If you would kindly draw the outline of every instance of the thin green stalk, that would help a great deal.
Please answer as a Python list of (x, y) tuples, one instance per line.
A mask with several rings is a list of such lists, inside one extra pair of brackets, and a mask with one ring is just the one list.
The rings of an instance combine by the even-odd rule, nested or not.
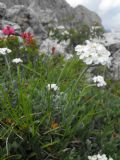
[(58, 84), (65, 70), (68, 63), (68, 61), (67, 61), (64, 66), (58, 78), (57, 83)]
[(21, 66), (22, 66), (26, 69), (30, 71), (39, 76), (40, 76), (42, 75), (32, 69), (22, 64)]
[(6, 54), (5, 56), (5, 61), (8, 68), (9, 77), (11, 81), (11, 84), (13, 84), (12, 81), (13, 83), (12, 78), (11, 71), (9, 62), (8, 61)]
[(18, 63), (17, 68), (17, 72), (18, 80), (19, 86), (21, 82), (21, 76), (20, 69), (20, 65)]
[[(66, 62), (58, 78), (57, 83), (57, 85), (60, 81), (65, 70), (69, 62), (69, 60), (67, 61)], [(75, 63), (73, 62), (77, 62), (75, 58), (75, 61), (74, 58), (72, 62)], [(72, 66), (70, 65), (70, 67), (69, 68)], [(70, 63), (71, 64), (73, 63)]]
[(73, 96), (73, 92), (74, 93), (77, 86), (83, 76), (86, 72), (88, 70), (89, 66), (87, 66), (81, 73), (78, 78), (72, 89), (70, 97), (68, 101), (67, 106), (69, 105), (71, 100)]
[(6, 154), (8, 157), (9, 153), (9, 148), (8, 144), (9, 138), (12, 132), (13, 128), (13, 126), (7, 138), (6, 139), (6, 152), (7, 152)]

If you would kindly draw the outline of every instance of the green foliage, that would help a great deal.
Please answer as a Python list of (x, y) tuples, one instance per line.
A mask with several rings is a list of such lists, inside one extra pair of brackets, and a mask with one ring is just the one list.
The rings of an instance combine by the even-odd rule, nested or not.
[(85, 41), (90, 39), (90, 28), (88, 26), (84, 25), (78, 30), (79, 31), (72, 29), (70, 31), (70, 45), (73, 45), (74, 47), (79, 44), (83, 44)]
[(13, 54), (12, 54), (8, 57), (11, 58), (11, 59), (17, 57), (19, 57), (25, 60), (26, 61), (33, 60), (38, 54), (38, 47), (35, 39), (32, 39), (29, 44), (26, 44), (24, 40), (20, 37), (16, 36), (9, 36), (6, 38), (1, 38), (0, 41), (0, 48), (5, 48), (3, 47), (7, 48), (6, 47), (10, 49), (11, 49)]
[[(49, 56), (44, 54), (37, 57), (35, 63), (31, 60), (18, 65), (11, 63), (11, 57), (17, 58), (15, 57), (18, 52), (17, 47), (18, 41), (15, 39), (15, 43), (16, 48), (10, 48), (14, 51), (8, 55), (6, 55), (9, 61), (10, 69), (9, 71), (3, 58), (2, 60), (5, 65), (1, 65), (0, 80), (0, 159), (3, 160), (7, 159), (12, 160), (62, 160), (87, 160), (87, 156), (96, 153), (100, 151), (111, 156), (116, 160), (120, 159), (119, 147), (120, 137), (120, 110), (119, 83), (110, 88), (111, 84), (110, 81), (108, 88), (100, 89), (90, 84), (86, 79), (87, 75), (86, 71), (88, 68), (75, 56), (72, 60), (65, 61), (63, 56), (59, 55)], [(48, 90), (47, 85), (53, 83), (57, 84), (60, 89), (56, 91)], [(7, 41), (8, 45), (14, 45), (11, 40)], [(103, 68), (99, 71), (103, 73)], [(29, 46), (28, 50), (33, 48)], [(37, 48), (33, 49), (37, 51)], [(33, 54), (30, 51), (28, 53)], [(2, 45), (2, 40), (0, 43)], [(16, 49), (16, 53), (14, 53)]]
[[(57, 29), (49, 28), (49, 32), (48, 30), (49, 33), (48, 35), (52, 37), (53, 39), (57, 39), (59, 43), (60, 42), (65, 40), (70, 40), (70, 45), (69, 43), (68, 49), (72, 49), (72, 51), (74, 47), (79, 44), (84, 44), (86, 40), (90, 40), (92, 37), (92, 39), (95, 38), (99, 38), (103, 37), (104, 30), (103, 27), (97, 26), (97, 24), (96, 24), (90, 28), (89, 26), (85, 25), (80, 25), (82, 26), (77, 29), (78, 30), (71, 28), (73, 29), (65, 30), (66, 29), (61, 30)], [(51, 34), (52, 32), (52, 35), (49, 35)]]
[[(69, 33), (67, 30), (65, 31), (62, 30), (62, 31), (58, 29), (49, 28), (49, 32), (48, 30), (49, 33), (47, 34), (53, 38), (53, 39), (57, 39), (58, 41), (59, 42), (68, 40), (70, 38)], [(49, 34), (52, 33), (52, 35)]]

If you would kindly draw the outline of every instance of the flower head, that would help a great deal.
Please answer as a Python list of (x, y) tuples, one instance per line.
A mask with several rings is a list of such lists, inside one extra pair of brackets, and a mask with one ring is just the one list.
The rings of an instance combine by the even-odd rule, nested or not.
[(42, 52), (50, 54), (49, 53), (55, 54), (53, 53), (58, 54), (59, 53), (60, 54), (65, 53), (65, 51), (69, 43), (69, 40), (65, 41), (61, 41), (60, 43), (57, 39), (54, 40), (50, 38), (49, 40), (49, 38), (44, 41), (42, 43), (40, 47), (41, 52)]
[(102, 45), (98, 43), (94, 43), (89, 41), (88, 40), (86, 45), (79, 45), (75, 47), (75, 52), (76, 50), (78, 57), (79, 55), (79, 59), (84, 60), (82, 61), (88, 65), (96, 65), (100, 64), (103, 65), (107, 65), (109, 67), (111, 64), (111, 56), (110, 58), (111, 53)]
[(1, 55), (5, 55), (12, 52), (10, 49), (6, 48), (0, 48), (0, 53)]
[(59, 90), (59, 87), (55, 84), (48, 84), (47, 88), (49, 89), (47, 90), (51, 90), (55, 91)]
[(5, 29), (4, 27), (2, 31), (4, 35), (11, 35), (15, 34), (15, 32), (14, 28), (8, 25), (7, 27), (6, 25)]
[(12, 60), (12, 62), (17, 64), (22, 63), (24, 62), (19, 58), (16, 58)]
[(111, 158), (106, 158), (108, 157), (104, 154), (100, 155), (99, 153), (98, 155), (88, 156), (88, 160), (113, 160), (113, 158), (109, 157)]
[(34, 41), (33, 36), (32, 34), (28, 32), (25, 32), (21, 34), (21, 36), (25, 41), (26, 45), (30, 44)]
[(101, 76), (94, 76), (96, 77), (92, 77), (94, 78), (92, 79), (94, 83), (97, 83), (95, 84), (99, 87), (102, 87), (107, 85), (106, 82), (105, 82), (103, 77)]

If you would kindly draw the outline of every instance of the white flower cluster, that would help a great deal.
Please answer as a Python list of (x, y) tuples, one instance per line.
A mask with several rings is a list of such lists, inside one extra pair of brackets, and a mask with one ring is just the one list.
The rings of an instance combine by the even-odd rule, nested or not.
[(66, 30), (64, 31), (60, 34), (64, 36), (65, 35), (69, 35), (69, 32)]
[[(7, 54), (12, 52), (10, 49), (6, 48), (0, 48), (0, 55), (4, 55), (5, 56)], [(18, 64), (23, 62), (20, 58), (16, 58), (12, 60), (12, 62)]]
[(12, 52), (10, 49), (6, 48), (0, 48), (0, 53), (1, 55), (5, 55)]
[(57, 91), (59, 90), (59, 87), (55, 84), (48, 84), (47, 87), (50, 92), (50, 90)]
[(97, 154), (99, 155), (88, 156), (88, 160), (113, 160), (113, 158), (109, 157), (108, 159), (107, 157), (104, 153), (103, 155)]
[(18, 64), (23, 62), (20, 58), (16, 58), (12, 60), (12, 62)]
[(98, 43), (94, 43), (89, 41), (88, 40), (86, 45), (79, 45), (75, 47), (75, 52), (76, 50), (78, 57), (79, 55), (79, 59), (84, 60), (82, 61), (88, 65), (96, 65), (100, 64), (103, 65), (107, 65), (109, 67), (111, 64), (111, 56), (110, 58), (111, 53), (102, 45)]
[(99, 75), (100, 76), (96, 76), (92, 78), (93, 82), (96, 83), (97, 87), (103, 87), (107, 85), (104, 79), (104, 77), (103, 77)]
[(65, 27), (61, 25), (62, 26), (57, 26), (56, 29), (60, 30), (64, 30), (65, 28)]
[(92, 26), (91, 28), (92, 32), (94, 30), (101, 29), (103, 27), (99, 26)]
[(40, 51), (46, 53), (52, 53), (52, 48), (54, 47), (55, 48), (55, 52), (58, 53), (59, 53), (62, 54), (60, 53), (64, 54), (65, 52), (66, 47), (68, 46), (70, 41), (69, 40), (60, 42), (59, 43), (57, 39), (55, 40), (54, 40), (50, 38), (49, 38), (44, 41), (43, 42), (40, 47)]

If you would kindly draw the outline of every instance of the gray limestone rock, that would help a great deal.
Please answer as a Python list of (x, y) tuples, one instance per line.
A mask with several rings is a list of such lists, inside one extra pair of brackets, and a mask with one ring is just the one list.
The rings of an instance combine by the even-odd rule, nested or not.
[(2, 28), (7, 27), (5, 26), (10, 26), (14, 28), (15, 32), (15, 33), (20, 34), (21, 34), (21, 27), (16, 23), (10, 21), (4, 20), (2, 20)]
[(14, 11), (9, 11), (15, 13), (15, 7), (12, 6), (17, 5), (24, 5), (26, 9), (29, 8), (31, 9), (34, 14), (33, 18), (34, 16), (38, 17), (39, 20), (43, 26), (47, 24), (46, 23), (50, 22), (54, 25), (54, 21), (57, 25), (63, 25), (70, 28), (71, 27), (76, 27), (76, 23), (78, 25), (84, 24), (83, 23), (88, 25), (89, 26), (94, 25), (94, 23), (100, 24), (101, 26), (101, 19), (93, 12), (89, 10), (82, 6), (79, 6), (75, 8), (73, 8), (64, 0), (0, 0), (0, 2), (4, 2), (8, 7), (12, 7), (11, 10), (14, 9)]
[(120, 80), (120, 43), (115, 43), (117, 44), (113, 44), (109, 46), (108, 47), (109, 51), (111, 52), (113, 60), (112, 58), (112, 65), (110, 69), (110, 74), (112, 79), (116, 80)]
[(6, 14), (6, 12), (7, 8), (5, 4), (0, 2), (0, 17), (3, 18)]
[(80, 5), (78, 6), (74, 9), (75, 13), (75, 22), (78, 23), (88, 25), (89, 26), (96, 25), (100, 26), (99, 25), (101, 26), (101, 22), (102, 23), (100, 18), (96, 13), (89, 10), (83, 6)]
[(46, 31), (44, 29), (37, 16), (32, 10), (33, 9), (27, 8), (23, 5), (16, 5), (11, 8), (7, 10), (7, 12), (6, 19), (16, 23), (21, 26), (22, 31), (24, 31), (28, 28), (30, 27), (32, 28), (35, 35), (39, 35), (41, 37), (45, 37), (46, 35)]

